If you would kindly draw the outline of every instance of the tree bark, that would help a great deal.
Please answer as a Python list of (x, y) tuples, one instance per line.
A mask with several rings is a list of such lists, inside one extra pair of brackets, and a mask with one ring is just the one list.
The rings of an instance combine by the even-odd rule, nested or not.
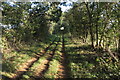
[(92, 15), (90, 9), (89, 11), (88, 3), (85, 3), (86, 6), (89, 19), (89, 25), (90, 29), (91, 41), (91, 45), (94, 49), (94, 39), (92, 26)]
[(98, 3), (97, 6), (97, 15), (96, 28), (96, 47), (98, 47), (98, 13), (99, 15), (98, 10)]
[(118, 46), (118, 52), (120, 55), (120, 36), (119, 34)]

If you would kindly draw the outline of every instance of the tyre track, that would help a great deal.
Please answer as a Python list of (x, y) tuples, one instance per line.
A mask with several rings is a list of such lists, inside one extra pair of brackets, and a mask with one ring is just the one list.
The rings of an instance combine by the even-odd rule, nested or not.
[(67, 78), (69, 78), (69, 68), (67, 64), (68, 64), (67, 60), (67, 56), (65, 50), (65, 43), (64, 34), (62, 37), (62, 47), (61, 54), (62, 52), (61, 57), (61, 62), (60, 60), (61, 65), (60, 63), (59, 68), (57, 78), (56, 80)]
[(47, 51), (51, 46), (52, 45), (53, 45), (56, 39), (54, 39), (50, 45), (46, 48), (45, 49), (44, 51), (39, 54), (38, 53), (36, 57), (31, 59), (32, 60), (26, 61), (28, 62), (23, 65), (27, 65), (22, 69), (24, 70), (19, 70), (15, 73), (16, 75), (12, 78), (10, 79), (13, 80), (19, 80), (23, 77), (21, 76), (24, 75), (28, 70), (29, 72), (29, 70), (32, 66), (34, 63), (38, 61), (40, 57), (44, 56)]
[(52, 54), (51, 52), (44, 63), (44, 67), (43, 65), (42, 71), (41, 69), (38, 76), (34, 76), (30, 77), (33, 79), (31, 80), (36, 80), (40, 79), (38, 80), (45, 78), (44, 75), (47, 71), (50, 65), (50, 63), (52, 60), (55, 54), (55, 53), (58, 43), (57, 43), (55, 47), (52, 51)]

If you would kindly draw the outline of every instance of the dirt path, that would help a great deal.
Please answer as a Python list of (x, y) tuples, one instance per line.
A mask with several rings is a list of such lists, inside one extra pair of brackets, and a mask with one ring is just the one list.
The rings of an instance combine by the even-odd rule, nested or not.
[(58, 79), (55, 80), (57, 80), (60, 78), (68, 78), (68, 73), (67, 69), (68, 71), (67, 67), (66, 56), (65, 48), (65, 44), (64, 35), (62, 38), (62, 48), (61, 52), (62, 52), (61, 56), (61, 60), (60, 63), (57, 77)]
[(55, 40), (46, 48), (45, 48), (43, 52), (42, 52), (37, 56), (29, 60), (25, 63), (22, 64), (22, 67), (15, 72), (16, 75), (12, 76), (14, 77), (10, 79), (12, 80), (20, 80), (23, 74), (24, 75), (28, 70), (29, 72), (29, 70), (35, 62), (37, 62), (41, 56), (44, 56), (47, 51), (51, 46), (52, 45), (54, 44)]
[(47, 70), (48, 70), (51, 60), (52, 61), (54, 54), (55, 56), (55, 51), (56, 49), (58, 44), (57, 43), (55, 47), (52, 52), (53, 53), (49, 53), (46, 59), (46, 61), (45, 59), (39, 67), (38, 72), (37, 71), (36, 76), (32, 76), (31, 78), (32, 80), (36, 80), (44, 78), (44, 75)]
[[(61, 59), (59, 67), (58, 72), (57, 78), (65, 78), (66, 76), (65, 67), (64, 63), (65, 65), (65, 58), (62, 52), (61, 57)], [(57, 79), (56, 78), (56, 80), (57, 80)]]
[[(61, 54), (61, 59), (58, 72), (57, 78), (65, 78), (69, 78), (69, 69), (67, 63), (66, 56), (65, 52)], [(59, 79), (55, 79), (57, 80)]]

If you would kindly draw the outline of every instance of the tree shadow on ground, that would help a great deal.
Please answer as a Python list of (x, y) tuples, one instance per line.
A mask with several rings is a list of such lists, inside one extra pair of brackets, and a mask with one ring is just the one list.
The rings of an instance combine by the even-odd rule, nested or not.
[[(74, 47), (66, 47), (66, 49), (65, 49), (67, 53), (66, 52), (68, 64), (71, 71), (71, 68), (70, 64), (73, 63), (79, 66), (79, 68), (80, 70), (80, 67), (84, 67), (84, 69), (90, 70), (88, 69), (92, 68), (91, 71), (95, 71), (94, 70), (95, 67), (93, 69), (93, 65), (94, 66), (98, 66), (99, 65), (97, 61), (96, 60), (97, 56), (94, 51), (91, 47), (92, 46), (87, 45), (89, 46), (83, 45), (84, 46)], [(74, 67), (76, 67), (75, 65)], [(81, 71), (77, 71), (79, 72)], [(73, 72), (69, 72), (71, 73)], [(80, 64), (82, 65), (79, 65)]]
[(76, 63), (85, 63), (83, 62), (88, 61), (90, 63), (96, 64), (96, 60), (95, 62), (96, 58), (96, 55), (94, 54), (66, 54), (68, 55), (71, 62)]
[(11, 61), (6, 61), (5, 59), (2, 63), (2, 71), (5, 72), (13, 72), (17, 69), (15, 69), (15, 65), (11, 63), (9, 62)]
[(66, 52), (74, 52), (83, 50), (84, 51), (94, 51), (90, 45), (83, 45), (83, 46), (71, 47), (66, 47), (65, 51), (66, 49)]

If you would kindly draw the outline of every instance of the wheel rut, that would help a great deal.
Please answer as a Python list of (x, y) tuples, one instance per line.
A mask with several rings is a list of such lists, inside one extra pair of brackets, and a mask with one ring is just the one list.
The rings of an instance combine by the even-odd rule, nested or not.
[(9, 80), (21, 80), (22, 76), (28, 71), (29, 71), (29, 70), (32, 66), (34, 63), (38, 61), (40, 57), (44, 56), (45, 54), (51, 46), (52, 45), (54, 44), (55, 40), (52, 40), (54, 41), (50, 44), (49, 45), (48, 47), (43, 50), (44, 51), (38, 54), (37, 55), (37, 56), (29, 60), (25, 63), (22, 64), (22, 68), (18, 69), (15, 73), (15, 75)]
[[(37, 70), (34, 75), (29, 77), (29, 80), (42, 80), (46, 79), (44, 75), (45, 75), (45, 74), (48, 70), (50, 66), (50, 62), (51, 62), (55, 54), (55, 51), (58, 49), (56, 49), (58, 45), (59, 41), (56, 43), (54, 43), (55, 41), (55, 40), (50, 44), (49, 45), (49, 46), (43, 50), (44, 51), (39, 54), (38, 53), (36, 57), (29, 60), (25, 63), (23, 64), (23, 68), (19, 69), (16, 73), (16, 75), (10, 80), (21, 80), (23, 78), (23, 74), (24, 75), (28, 72), (30, 72), (30, 69), (36, 61), (37, 63), (40, 57), (45, 57), (46, 58), (43, 62), (39, 64), (36, 70)], [(66, 58), (65, 49), (64, 38), (62, 42), (62, 43), (60, 59), (60, 63), (59, 68), (56, 75), (56, 79), (54, 80), (65, 79), (63, 78), (68, 78), (68, 74), (67, 76), (68, 72), (67, 71)], [(53, 44), (55, 44), (55, 46), (52, 51), (53, 52), (47, 53), (46, 53), (48, 50)]]
[[(58, 43), (57, 43), (55, 47), (52, 51), (52, 54), (51, 52), (43, 63), (44, 64), (40, 66), (41, 68), (41, 71), (40, 69), (38, 75), (33, 77), (34, 76), (30, 77), (33, 79), (31, 80), (36, 80), (40, 79), (38, 80), (45, 78), (44, 75), (47, 71), (50, 65), (50, 63), (52, 60), (55, 54), (55, 53)], [(43, 67), (41, 67), (41, 66), (42, 66)]]
[(66, 56), (67, 58), (65, 50), (65, 45), (64, 34), (62, 37), (62, 47), (61, 54), (62, 52), (61, 57), (59, 68), (58, 73), (56, 80), (62, 79), (69, 78), (68, 71), (67, 67), (68, 69), (67, 61)]

